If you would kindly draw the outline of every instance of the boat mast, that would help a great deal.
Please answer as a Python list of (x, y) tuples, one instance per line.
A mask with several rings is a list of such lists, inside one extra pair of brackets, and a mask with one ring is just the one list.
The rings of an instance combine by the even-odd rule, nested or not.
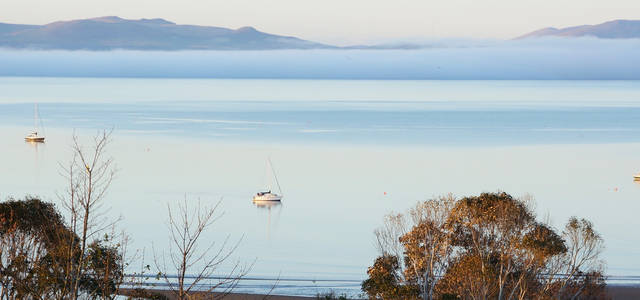
[(38, 111), (37, 103), (34, 103), (34, 131), (36, 132), (38, 131), (37, 122), (38, 114), (37, 109)]
[(269, 172), (269, 163), (268, 159), (265, 163), (265, 171), (263, 181), (263, 186), (266, 186), (267, 190), (267, 191), (271, 191), (271, 182)]
[(271, 161), (269, 157), (268, 159), (268, 163), (271, 169), (272, 173), (274, 177), (279, 190), (279, 193), (282, 194), (282, 192), (281, 188), (279, 184), (279, 182), (276, 175), (275, 169), (274, 169)]

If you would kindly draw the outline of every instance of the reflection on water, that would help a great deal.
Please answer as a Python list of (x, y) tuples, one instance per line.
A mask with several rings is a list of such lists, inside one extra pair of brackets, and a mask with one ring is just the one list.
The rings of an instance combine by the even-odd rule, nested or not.
[(32, 149), (34, 153), (34, 160), (37, 165), (38, 160), (39, 152), (45, 150), (46, 145), (45, 144), (42, 140), (42, 142), (36, 141), (25, 141), (25, 144), (29, 145), (27, 147)]
[[(41, 180), (42, 161), (42, 157), (45, 153), (46, 148), (46, 144), (42, 141), (25, 140), (25, 145), (26, 143), (30, 151), (33, 151), (33, 161), (32, 161), (34, 173), (33, 174), (37, 183)], [(29, 163), (25, 162), (25, 166)]]
[(271, 219), (272, 209), (276, 210), (275, 222), (277, 222), (279, 218), (282, 206), (281, 201), (265, 201), (253, 200), (253, 203), (258, 209), (267, 211), (267, 215), (266, 236), (267, 240), (270, 240), (271, 228)]
[(264, 209), (266, 209), (270, 211), (272, 207), (279, 207), (282, 205), (281, 201), (259, 201), (253, 200), (254, 205), (259, 208)]
[(44, 145), (44, 141), (37, 141), (25, 140), (25, 143), (33, 147), (36, 151), (37, 152), (38, 147), (43, 147)]

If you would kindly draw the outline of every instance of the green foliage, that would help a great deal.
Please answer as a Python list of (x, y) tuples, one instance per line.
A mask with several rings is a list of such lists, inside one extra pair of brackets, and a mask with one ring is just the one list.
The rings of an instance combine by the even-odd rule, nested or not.
[[(73, 271), (78, 268), (81, 255), (78, 236), (67, 227), (54, 205), (28, 196), (25, 200), (10, 200), (0, 203), (0, 271), (0, 287), (3, 297), (25, 299), (66, 299), (71, 297), (71, 286), (75, 278)], [(87, 272), (78, 278), (81, 291), (90, 299), (110, 299), (116, 290), (116, 284), (122, 276), (122, 260), (117, 247), (103, 245), (99, 240), (91, 244), (86, 266)]]
[(368, 269), (367, 273), (369, 278), (362, 282), (362, 289), (369, 297), (369, 299), (416, 299), (418, 295), (418, 291), (417, 286), (409, 284), (401, 284), (399, 280), (399, 272), (400, 268), (397, 256), (384, 255), (376, 259), (373, 266)]
[(33, 197), (28, 197), (22, 201), (11, 199), (0, 204), (0, 250), (3, 255), (0, 261), (0, 283), (4, 292), (20, 298), (43, 297), (51, 297), (57, 294), (63, 283), (65, 278), (69, 278), (67, 264), (58, 256), (64, 253), (70, 254), (71, 262), (78, 254), (73, 247), (69, 247), (69, 242), (73, 242), (77, 237), (65, 227), (62, 218), (55, 208), (53, 204), (43, 202)]
[(120, 283), (124, 276), (122, 268), (122, 257), (117, 246), (110, 246), (101, 244), (100, 241), (95, 241), (89, 245), (87, 256), (87, 269), (90, 276), (86, 276), (85, 280), (82, 285), (95, 297), (106, 298), (110, 298), (116, 294), (117, 290), (117, 285)]

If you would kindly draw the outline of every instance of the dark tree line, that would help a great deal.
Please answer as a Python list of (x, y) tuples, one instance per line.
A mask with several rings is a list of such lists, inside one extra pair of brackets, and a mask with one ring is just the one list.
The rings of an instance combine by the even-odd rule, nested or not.
[(369, 278), (363, 282), (362, 288), (371, 299), (470, 299), (477, 300), (496, 299), (501, 300), (522, 299), (606, 299), (605, 284), (600, 256), (603, 250), (603, 240), (589, 221), (572, 217), (561, 232), (557, 232), (549, 225), (537, 220), (530, 206), (530, 199), (517, 199), (505, 193), (484, 193), (478, 196), (456, 199), (450, 196), (430, 200), (420, 203), (406, 213), (387, 216), (382, 227), (375, 231), (381, 255), (368, 270)]
[[(0, 204), (0, 299), (72, 299), (77, 297), (74, 287), (78, 287), (78, 296), (88, 299), (112, 299), (123, 276), (121, 265), (123, 260), (118, 248), (96, 240), (89, 245), (89, 251), (83, 254), (79, 246), (79, 238), (67, 225), (53, 204), (44, 202), (36, 198), (28, 197), (23, 200), (11, 199)], [(84, 261), (86, 270), (78, 278), (75, 272)]]

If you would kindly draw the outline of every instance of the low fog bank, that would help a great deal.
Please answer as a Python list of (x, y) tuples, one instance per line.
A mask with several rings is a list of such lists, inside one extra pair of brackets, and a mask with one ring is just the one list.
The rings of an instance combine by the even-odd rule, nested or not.
[(118, 51), (95, 52), (87, 51), (62, 51), (0, 50), (0, 76), (108, 77), (152, 77), (193, 78), (290, 78), (313, 79), (577, 79), (640, 79), (640, 39), (618, 40), (545, 38), (526, 40), (446, 45), (442, 44), (418, 49), (402, 49), (299, 50), (247, 51), (184, 51), (168, 52)]

